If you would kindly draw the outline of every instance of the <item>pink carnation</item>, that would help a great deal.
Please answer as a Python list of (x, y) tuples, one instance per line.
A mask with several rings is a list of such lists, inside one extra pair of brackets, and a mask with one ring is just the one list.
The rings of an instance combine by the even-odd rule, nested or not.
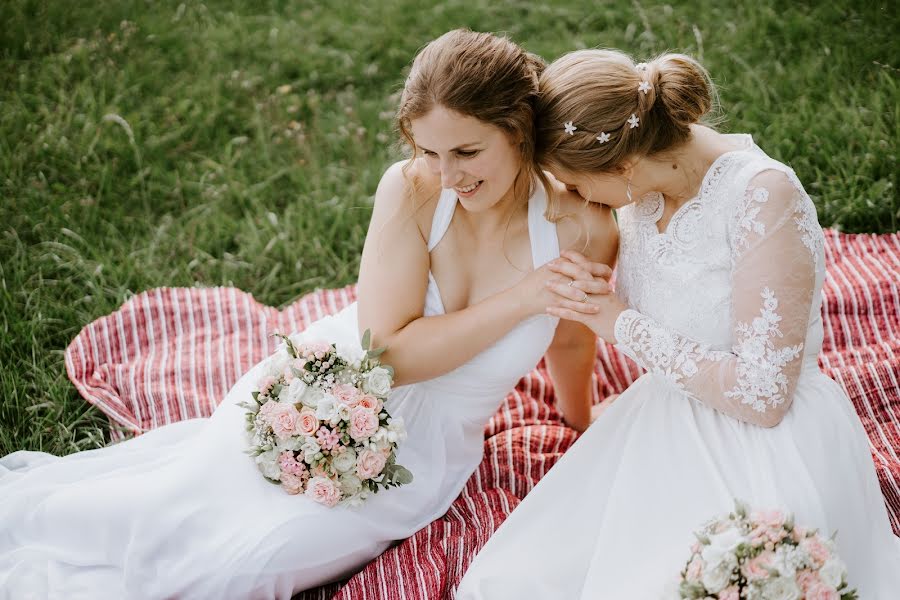
[(277, 407), (279, 403), (277, 401), (267, 400), (260, 408), (258, 414), (264, 418), (268, 422), (270, 422), (270, 417), (272, 413)]
[(743, 566), (743, 574), (750, 580), (758, 580), (767, 578), (770, 574), (767, 568), (771, 566), (775, 555), (770, 551), (766, 551), (750, 560)]
[(384, 468), (386, 463), (386, 457), (381, 453), (366, 449), (361, 452), (357, 458), (357, 474), (362, 479), (370, 479), (378, 476)]
[(802, 591), (806, 594), (813, 586), (818, 585), (821, 581), (817, 573), (806, 569), (797, 573), (796, 580)]
[(276, 436), (281, 439), (286, 439), (297, 433), (298, 429), (300, 414), (297, 410), (294, 405), (286, 403), (278, 403), (267, 416), (267, 418)]
[(754, 511), (750, 516), (751, 521), (758, 525), (762, 525), (770, 529), (783, 527), (786, 521), (785, 515), (782, 511), (776, 510), (768, 510), (764, 511)]
[(819, 568), (830, 558), (831, 553), (828, 548), (818, 536), (812, 536), (803, 539), (798, 546), (807, 552), (814, 562), (816, 567)]
[(823, 583), (819, 583), (812, 586), (806, 591), (804, 596), (805, 600), (840, 600), (840, 594), (830, 587)]
[(281, 476), (281, 486), (288, 494), (295, 495), (299, 494), (303, 489), (303, 479), (296, 475), (289, 473), (283, 472)]
[(333, 507), (341, 500), (341, 492), (339, 486), (329, 478), (320, 476), (316, 476), (309, 480), (305, 493), (305, 496), (315, 501), (328, 507)]
[(355, 408), (359, 402), (360, 394), (359, 390), (351, 384), (338, 384), (333, 387), (331, 393), (339, 402), (347, 405), (351, 408)]
[(374, 434), (378, 429), (379, 424), (377, 416), (371, 410), (361, 407), (357, 407), (352, 410), (350, 418), (350, 434), (353, 439), (357, 441), (363, 440)]

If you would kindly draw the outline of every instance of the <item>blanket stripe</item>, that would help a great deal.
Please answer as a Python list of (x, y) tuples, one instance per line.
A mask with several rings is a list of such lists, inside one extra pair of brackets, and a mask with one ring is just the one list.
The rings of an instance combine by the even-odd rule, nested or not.
[[(134, 296), (115, 312), (86, 326), (65, 350), (67, 374), (83, 397), (108, 415), (114, 440), (187, 418), (209, 415), (242, 373), (274, 350), (277, 342), (271, 333), (298, 331), (322, 316), (334, 313), (355, 300), (355, 286), (309, 294), (281, 310), (259, 304), (250, 295), (233, 288), (157, 288)], [(564, 425), (553, 405), (553, 387), (542, 362), (509, 394), (485, 428), (485, 458), (447, 514), (382, 554), (349, 580), (299, 594), (301, 600), (402, 600), (450, 598), (470, 561), (500, 524), (578, 437)], [(824, 346), (819, 358), (821, 369), (844, 388), (865, 428), (894, 531), (900, 535), (900, 340), (900, 235), (848, 235), (826, 230), (827, 274), (823, 292)], [(642, 371), (613, 347), (599, 341), (594, 376), (594, 401), (624, 390)]]

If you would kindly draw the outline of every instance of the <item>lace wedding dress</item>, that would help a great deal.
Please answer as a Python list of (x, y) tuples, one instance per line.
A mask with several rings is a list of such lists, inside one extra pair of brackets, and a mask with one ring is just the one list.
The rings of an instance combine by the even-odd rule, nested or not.
[[(18, 600), (29, 598), (102, 599), (289, 599), (295, 592), (352, 574), (395, 541), (409, 536), (446, 512), (482, 459), (485, 424), (521, 377), (534, 368), (552, 340), (558, 319), (539, 314), (520, 323), (503, 338), (465, 364), (441, 377), (393, 389), (386, 404), (392, 415), (403, 417), (409, 437), (398, 448), (397, 462), (414, 473), (412, 484), (380, 491), (359, 508), (327, 508), (301, 496), (292, 496), (264, 480), (246, 450), (244, 410), (236, 404), (247, 400), (270, 359), (261, 362), (241, 378), (209, 419), (197, 419), (168, 425), (121, 444), (62, 457), (34, 452), (17, 452), (0, 459), (0, 598)], [(546, 197), (539, 185), (529, 201), (528, 221), (534, 268), (560, 256), (556, 226), (545, 219)], [(315, 322), (301, 334), (301, 341), (322, 339), (359, 348), (356, 303), (340, 313)], [(428, 251), (435, 248), (450, 225), (457, 203), (455, 191), (444, 189), (435, 212)], [(436, 281), (430, 273), (424, 308), (426, 317), (445, 313)]]
[(824, 270), (823, 239), (813, 205), (791, 169), (767, 157), (747, 136), (735, 136), (743, 148), (720, 156), (705, 175), (699, 195), (678, 209), (664, 233), (657, 230), (664, 206), (661, 195), (650, 195), (619, 211), (620, 240), (617, 292), (631, 306), (615, 322), (618, 347), (648, 371), (618, 398), (551, 470), (481, 550), (458, 588), (457, 600), (591, 599), (640, 600), (668, 597), (689, 555), (694, 531), (705, 521), (732, 510), (736, 498), (758, 508), (780, 508), (795, 513), (796, 523), (836, 536), (838, 552), (848, 566), (849, 580), (863, 599), (886, 600), (900, 598), (900, 541), (892, 534), (863, 427), (841, 388), (816, 368), (824, 334), (820, 314)]

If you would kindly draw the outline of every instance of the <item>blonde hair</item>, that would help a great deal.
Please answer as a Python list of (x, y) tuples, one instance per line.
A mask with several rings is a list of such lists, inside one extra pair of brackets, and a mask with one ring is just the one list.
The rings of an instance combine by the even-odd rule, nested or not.
[[(620, 51), (592, 49), (576, 51), (565, 55), (548, 66), (540, 77), (536, 132), (536, 161), (551, 170), (556, 166), (572, 172), (615, 172), (628, 158), (648, 156), (674, 149), (691, 137), (690, 126), (703, 120), (716, 105), (715, 88), (707, 72), (700, 63), (685, 54), (664, 53), (647, 63), (636, 65), (632, 58)], [(577, 129), (572, 136), (567, 133), (563, 125), (570, 121)], [(633, 114), (639, 121), (638, 127), (631, 127), (629, 120)], [(609, 134), (609, 140), (602, 144), (597, 138), (602, 133)], [(649, 85), (647, 92), (640, 91), (639, 87), (645, 80)]]
[(522, 165), (514, 183), (516, 198), (523, 202), (531, 195), (533, 179), (537, 179), (549, 190), (549, 185), (535, 158), (535, 107), (537, 100), (539, 76), (546, 65), (541, 58), (528, 52), (507, 38), (458, 28), (448, 32), (427, 44), (415, 57), (405, 84), (397, 113), (397, 124), (400, 134), (412, 151), (412, 158), (416, 157), (418, 150), (410, 131), (411, 121), (424, 116), (437, 105), (498, 127), (520, 143)]

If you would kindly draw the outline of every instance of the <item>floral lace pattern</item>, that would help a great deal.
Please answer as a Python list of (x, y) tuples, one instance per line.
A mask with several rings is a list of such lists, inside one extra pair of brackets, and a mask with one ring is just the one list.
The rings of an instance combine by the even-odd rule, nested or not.
[(751, 232), (760, 236), (765, 235), (765, 225), (757, 220), (763, 204), (769, 200), (769, 191), (765, 188), (759, 187), (748, 189), (743, 201), (739, 205), (736, 212), (735, 223), (736, 230), (733, 237), (734, 251), (736, 252), (745, 248), (749, 245), (748, 236)]
[(777, 313), (778, 301), (773, 292), (767, 286), (761, 293), (763, 304), (759, 315), (750, 323), (739, 322), (735, 328), (738, 339), (733, 352), (741, 358), (737, 366), (737, 384), (733, 389), (725, 392), (725, 397), (738, 399), (758, 412), (764, 412), (768, 406), (775, 407), (784, 402), (788, 386), (788, 380), (783, 371), (786, 365), (800, 356), (803, 348), (803, 343), (777, 348), (774, 343), (774, 338), (783, 337), (778, 325), (782, 319)]
[(663, 375), (679, 388), (684, 389), (682, 381), (699, 373), (698, 361), (718, 360), (723, 354), (711, 352), (707, 346), (678, 335), (664, 327), (654, 320), (631, 309), (622, 312), (615, 322), (615, 336), (621, 349), (647, 371)]

